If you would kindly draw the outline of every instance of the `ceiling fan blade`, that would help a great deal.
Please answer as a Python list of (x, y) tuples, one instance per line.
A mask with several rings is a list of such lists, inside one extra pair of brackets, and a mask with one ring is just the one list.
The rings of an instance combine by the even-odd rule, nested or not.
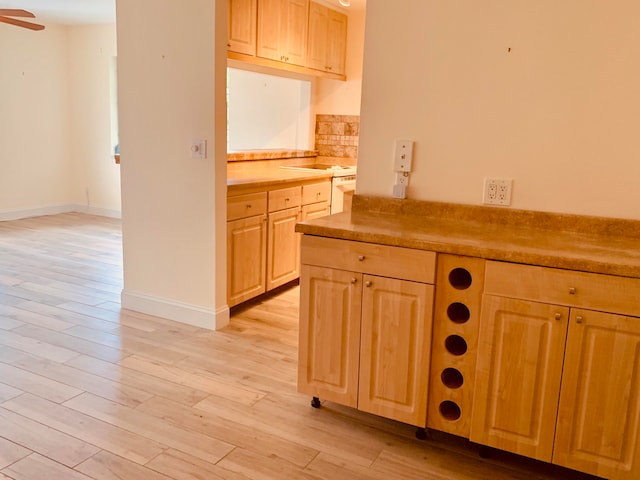
[(0, 16), (22, 17), (35, 18), (34, 14), (28, 11), (20, 9), (0, 9)]
[(0, 15), (0, 22), (9, 24), (33, 30), (39, 31), (44, 29), (45, 27), (42, 25), (37, 24), (6, 17)]

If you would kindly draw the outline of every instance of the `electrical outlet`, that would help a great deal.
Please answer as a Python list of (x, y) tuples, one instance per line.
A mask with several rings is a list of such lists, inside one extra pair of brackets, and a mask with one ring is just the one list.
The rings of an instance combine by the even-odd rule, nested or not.
[(483, 199), (483, 203), (487, 204), (507, 206), (511, 205), (512, 183), (513, 183), (512, 179), (491, 178), (485, 177), (484, 182)]

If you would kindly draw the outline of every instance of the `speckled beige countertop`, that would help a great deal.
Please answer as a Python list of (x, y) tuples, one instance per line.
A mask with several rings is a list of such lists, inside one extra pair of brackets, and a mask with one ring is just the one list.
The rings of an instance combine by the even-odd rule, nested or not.
[(406, 247), (510, 262), (640, 278), (640, 221), (536, 212), (495, 207), (474, 206), (369, 197), (355, 195), (351, 212), (342, 213), (298, 224), (296, 230), (301, 233), (343, 239)]
[(269, 160), (287, 158), (299, 158), (316, 157), (319, 153), (317, 151), (307, 150), (293, 150), (271, 149), (264, 149), (260, 150), (254, 150), (232, 151), (227, 153), (227, 161), (229, 162), (255, 160)]

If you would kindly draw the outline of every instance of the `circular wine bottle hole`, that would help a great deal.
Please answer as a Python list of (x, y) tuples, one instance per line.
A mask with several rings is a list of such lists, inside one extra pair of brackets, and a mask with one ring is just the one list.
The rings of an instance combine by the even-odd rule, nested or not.
[(455, 402), (446, 400), (440, 403), (439, 410), (443, 418), (450, 421), (454, 421), (459, 419), (461, 415), (461, 410), (459, 406)]
[(461, 336), (457, 335), (451, 335), (445, 339), (445, 347), (447, 351), (453, 355), (458, 356), (464, 355), (467, 351), (467, 344), (465, 340)]
[(464, 378), (461, 372), (454, 368), (447, 368), (442, 371), (441, 376), (441, 380), (443, 384), (447, 387), (451, 389), (457, 389), (462, 386), (464, 382)]
[(452, 322), (460, 324), (466, 323), (470, 317), (470, 312), (468, 307), (464, 303), (456, 302), (449, 305), (447, 309), (447, 313), (448, 317)]
[(469, 271), (463, 268), (455, 268), (450, 272), (449, 277), (449, 282), (455, 289), (462, 290), (468, 289), (472, 283), (472, 277)]

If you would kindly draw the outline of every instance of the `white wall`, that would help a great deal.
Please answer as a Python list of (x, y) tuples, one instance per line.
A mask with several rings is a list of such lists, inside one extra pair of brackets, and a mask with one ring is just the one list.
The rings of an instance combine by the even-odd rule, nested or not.
[[(116, 53), (115, 25), (78, 27), (70, 27), (48, 24), (44, 31), (36, 32), (2, 24), (0, 28), (0, 151), (0, 220), (73, 210), (116, 216), (120, 210), (119, 169), (115, 164), (109, 150), (108, 61)], [(89, 189), (89, 202), (85, 193)]]
[(66, 28), (51, 26), (44, 31), (36, 32), (3, 24), (0, 25), (0, 218), (18, 218), (27, 212), (40, 211), (47, 207), (63, 208), (72, 202), (70, 170), (71, 161), (69, 144), (71, 139), (68, 117), (69, 91), (69, 78)]
[[(226, 38), (226, 0), (190, 0), (188, 9), (182, 0), (117, 0), (119, 110), (122, 180), (124, 274), (123, 307), (206, 327), (213, 328), (227, 321), (225, 268), (226, 236), (226, 119), (225, 112)], [(208, 159), (191, 159), (190, 152), (191, 139), (206, 139), (208, 143)]]
[(113, 153), (111, 123), (111, 100), (110, 69), (116, 53), (116, 30), (115, 25), (69, 27), (69, 53), (70, 124), (72, 140), (70, 144), (70, 153), (72, 161), (72, 197), (75, 203), (94, 213), (100, 213), (119, 217), (121, 208), (120, 189), (120, 167), (114, 162)]
[(513, 207), (527, 209), (640, 219), (640, 190), (636, 187), (640, 178), (640, 136), (637, 129), (640, 110), (640, 32), (636, 23), (640, 15), (640, 3), (634, 0), (618, 0), (614, 2), (541, 0), (534, 2), (498, 0), (445, 2), (437, 0), (399, 0), (392, 2), (368, 2), (357, 193), (390, 196), (392, 187), (392, 147), (394, 138), (413, 138), (416, 142), (409, 196), (418, 199), (480, 204), (483, 176), (510, 177), (514, 179)]

